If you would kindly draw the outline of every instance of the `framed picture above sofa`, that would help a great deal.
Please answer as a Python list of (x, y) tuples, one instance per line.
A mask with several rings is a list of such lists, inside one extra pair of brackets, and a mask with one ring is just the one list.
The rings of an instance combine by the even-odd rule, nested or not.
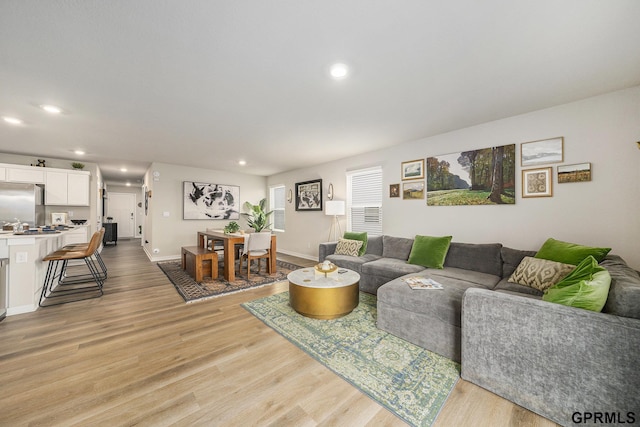
[(553, 195), (552, 188), (552, 184), (553, 180), (551, 167), (545, 167), (547, 168), (542, 168), (522, 170), (522, 198), (537, 197), (550, 197)]
[(237, 220), (240, 216), (240, 187), (232, 185), (214, 184), (189, 181), (183, 181), (183, 219), (187, 220), (194, 219), (200, 219), (209, 220), (213, 219), (230, 220)]
[(415, 160), (402, 162), (401, 173), (401, 179), (405, 180), (424, 179), (425, 175), (425, 161), (426, 160), (422, 159)]
[(322, 179), (319, 179), (297, 183), (295, 185), (295, 211), (322, 211)]

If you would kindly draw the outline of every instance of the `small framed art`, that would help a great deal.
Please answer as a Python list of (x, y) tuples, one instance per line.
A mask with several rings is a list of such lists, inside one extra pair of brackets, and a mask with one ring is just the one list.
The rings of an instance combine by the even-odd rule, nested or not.
[(563, 183), (582, 182), (591, 181), (591, 163), (581, 163), (579, 164), (565, 165), (557, 167), (557, 171), (558, 183)]
[(552, 188), (552, 168), (551, 167), (543, 168), (522, 170), (522, 198), (537, 197), (550, 197), (553, 195)]
[(401, 174), (402, 178), (400, 179), (405, 180), (424, 179), (425, 175), (425, 159), (419, 159), (410, 161), (402, 162)]
[(413, 200), (424, 199), (425, 195), (424, 188), (425, 184), (424, 181), (419, 181), (417, 182), (403, 182), (403, 200)]
[(67, 224), (68, 220), (68, 214), (66, 213), (51, 213), (51, 224), (54, 225), (63, 225)]
[(396, 198), (400, 197), (400, 184), (390, 184), (389, 189), (389, 197), (392, 198)]
[(563, 137), (559, 137), (550, 139), (521, 143), (521, 166), (525, 167), (546, 164), (563, 162)]

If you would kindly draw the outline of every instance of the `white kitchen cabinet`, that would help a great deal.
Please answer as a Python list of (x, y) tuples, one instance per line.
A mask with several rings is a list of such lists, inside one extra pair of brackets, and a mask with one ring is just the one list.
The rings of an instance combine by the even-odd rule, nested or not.
[(10, 182), (31, 183), (40, 184), (45, 183), (45, 174), (44, 168), (36, 167), (7, 167), (6, 170), (6, 181)]
[(90, 176), (88, 172), (84, 173), (68, 173), (68, 185), (67, 204), (75, 206), (90, 206)]
[(6, 168), (4, 167), (0, 167), (0, 181), (6, 181)]
[(81, 244), (89, 242), (88, 231), (88, 226), (79, 226), (70, 230), (64, 234), (64, 245), (77, 244)]
[(58, 171), (47, 171), (46, 175), (45, 190), (45, 204), (48, 205), (89, 206), (90, 172), (69, 172), (57, 170)]

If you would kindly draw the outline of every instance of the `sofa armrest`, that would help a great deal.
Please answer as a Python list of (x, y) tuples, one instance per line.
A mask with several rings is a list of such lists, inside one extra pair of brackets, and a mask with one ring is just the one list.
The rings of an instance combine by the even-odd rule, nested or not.
[(325, 243), (320, 243), (319, 246), (319, 262), (323, 262), (325, 260), (326, 256), (330, 255), (334, 253), (337, 246), (337, 242), (327, 242)]
[(586, 412), (619, 413), (623, 420), (632, 412), (638, 420), (640, 404), (640, 351), (640, 320), (593, 312), (511, 294), (471, 288), (464, 293), (462, 308), (462, 378), (478, 385), (562, 425), (578, 425), (580, 415)]

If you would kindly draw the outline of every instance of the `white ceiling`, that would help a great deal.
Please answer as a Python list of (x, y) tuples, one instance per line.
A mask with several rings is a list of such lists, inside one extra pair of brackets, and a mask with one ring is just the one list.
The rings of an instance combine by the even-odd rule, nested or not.
[[(295, 169), (580, 99), (640, 84), (640, 0), (552, 0), (530, 1), (496, 0), (403, 0), (231, 1), (197, 0), (1, 0), (0, 5), (0, 116), (14, 116), (26, 121), (21, 127), (0, 123), (0, 152), (76, 160), (73, 150), (81, 148), (88, 152), (82, 159), (99, 164), (107, 182), (140, 179), (151, 161), (264, 175)], [(339, 83), (328, 78), (327, 68), (338, 60), (351, 66), (352, 77)], [(61, 116), (52, 116), (36, 107), (45, 103), (57, 104), (66, 110)], [(236, 163), (241, 158), (249, 162), (243, 168)], [(125, 175), (119, 171), (121, 165), (130, 169)]]

